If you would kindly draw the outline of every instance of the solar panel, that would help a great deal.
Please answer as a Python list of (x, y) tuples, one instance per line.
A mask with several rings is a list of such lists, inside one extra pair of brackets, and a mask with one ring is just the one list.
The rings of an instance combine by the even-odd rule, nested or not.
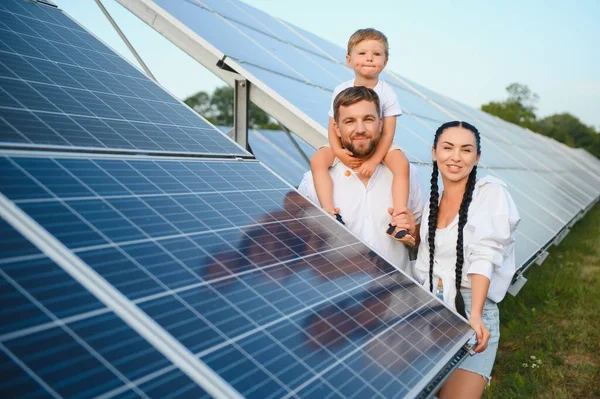
[[(304, 30), (236, 0), (136, 0), (118, 1), (198, 61), (225, 80), (233, 78), (214, 66), (219, 59), (250, 82), (250, 98), (258, 105), (275, 118), (286, 121), (286, 126), (314, 147), (324, 144), (332, 89), (339, 83), (353, 78), (352, 71), (344, 65), (346, 51)], [(536, 254), (540, 248), (548, 245), (558, 233), (571, 223), (600, 196), (600, 178), (597, 173), (590, 173), (579, 155), (565, 146), (558, 149), (537, 135), (428, 89), (397, 74), (387, 68), (381, 76), (394, 90), (405, 113), (397, 122), (396, 141), (404, 150), (410, 162), (431, 165), (431, 145), (435, 129), (443, 122), (455, 119), (466, 120), (478, 126), (482, 136), (481, 174), (489, 173), (505, 180), (518, 205), (523, 221), (519, 228), (527, 238), (516, 244), (525, 246), (518, 254)], [(533, 258), (520, 258), (520, 266), (530, 264)], [(420, 173), (426, 186), (430, 171)]]
[(28, 2), (11, 0), (0, 4), (0, 142), (3, 146), (84, 149), (93, 149), (98, 151), (155, 152), (250, 156), (248, 153), (163, 89), (63, 14)]
[(353, 235), (256, 162), (163, 159), (120, 159), (65, 157), (12, 157), (5, 157), (0, 164), (1, 175), (10, 177), (0, 183), (0, 191), (107, 281), (246, 397), (315, 396), (327, 392), (349, 397), (354, 393), (403, 397), (419, 395), (437, 374), (442, 373), (471, 335), (471, 329), (440, 302), (359, 241)]
[(170, 392), (175, 396), (209, 397), (205, 392), (111, 311), (4, 221), (0, 218), (0, 289), (1, 294), (0, 353), (0, 368), (2, 375), (0, 387), (4, 397), (70, 397), (78, 395), (84, 397), (101, 396), (158, 397)]

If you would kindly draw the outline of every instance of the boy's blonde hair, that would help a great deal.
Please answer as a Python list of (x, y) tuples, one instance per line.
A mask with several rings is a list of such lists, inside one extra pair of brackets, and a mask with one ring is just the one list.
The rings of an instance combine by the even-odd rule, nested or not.
[(348, 41), (347, 50), (347, 54), (350, 55), (352, 48), (362, 41), (367, 40), (376, 40), (384, 44), (385, 48), (385, 53), (386, 61), (389, 57), (389, 46), (387, 37), (381, 32), (373, 28), (366, 28), (364, 29), (360, 29), (353, 33), (350, 37)]

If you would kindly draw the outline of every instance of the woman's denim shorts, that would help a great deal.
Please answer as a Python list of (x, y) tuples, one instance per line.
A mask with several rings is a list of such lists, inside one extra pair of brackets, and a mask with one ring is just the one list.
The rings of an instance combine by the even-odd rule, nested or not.
[[(491, 379), (491, 373), (498, 348), (499, 338), (500, 334), (499, 327), (499, 310), (497, 304), (486, 297), (482, 317), (484, 323), (488, 328), (491, 335), (487, 347), (483, 352), (474, 354), (467, 357), (459, 366), (460, 369), (470, 371), (483, 376), (489, 383)], [(465, 303), (465, 309), (468, 317), (470, 315), (472, 293), (471, 289), (461, 288), (461, 292)]]

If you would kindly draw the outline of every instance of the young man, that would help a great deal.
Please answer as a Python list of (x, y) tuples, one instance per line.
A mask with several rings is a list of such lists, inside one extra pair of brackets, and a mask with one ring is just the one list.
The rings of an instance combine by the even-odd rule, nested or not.
[[(411, 274), (408, 268), (408, 249), (385, 233), (393, 210), (392, 192), (391, 188), (393, 176), (388, 165), (377, 164), (372, 174), (368, 177), (358, 173), (360, 167), (352, 169), (346, 166), (337, 160), (327, 173), (332, 182), (332, 196), (336, 203), (347, 227), (396, 266)], [(334, 100), (334, 132), (346, 149), (351, 152), (353, 158), (361, 160), (369, 159), (380, 145), (383, 123), (378, 95), (373, 90), (363, 86), (355, 86), (341, 91)], [(416, 170), (411, 168), (410, 188), (408, 198), (408, 211), (391, 218), (396, 230), (408, 230), (413, 237), (418, 237), (418, 227), (422, 210), (422, 187)], [(308, 171), (299, 187), (300, 192), (316, 203), (320, 203), (313, 181), (313, 175)]]

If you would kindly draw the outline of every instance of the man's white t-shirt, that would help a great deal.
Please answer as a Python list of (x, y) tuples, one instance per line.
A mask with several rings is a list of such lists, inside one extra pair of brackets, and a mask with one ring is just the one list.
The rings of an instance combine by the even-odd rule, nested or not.
[[(394, 265), (408, 274), (412, 275), (409, 265), (408, 249), (385, 233), (391, 218), (387, 210), (393, 206), (392, 197), (392, 184), (393, 176), (390, 170), (382, 164), (379, 165), (365, 186), (358, 176), (337, 159), (329, 170), (333, 183), (334, 205), (340, 209), (340, 213), (348, 229), (349, 229)], [(416, 224), (420, 224), (423, 202), (423, 192), (420, 178), (417, 168), (410, 166), (410, 183), (408, 208), (414, 215)], [(313, 202), (319, 204), (311, 172), (306, 172), (298, 190)], [(352, 172), (349, 176), (345, 176), (348, 169)]]
[[(397, 99), (396, 95), (392, 88), (387, 83), (380, 79), (377, 84), (373, 89), (379, 97), (382, 117), (397, 116), (401, 115), (402, 111)], [(354, 79), (341, 83), (334, 89), (331, 101), (329, 116), (333, 118), (334, 114), (333, 109), (333, 103), (336, 96), (345, 89), (354, 86)]]

